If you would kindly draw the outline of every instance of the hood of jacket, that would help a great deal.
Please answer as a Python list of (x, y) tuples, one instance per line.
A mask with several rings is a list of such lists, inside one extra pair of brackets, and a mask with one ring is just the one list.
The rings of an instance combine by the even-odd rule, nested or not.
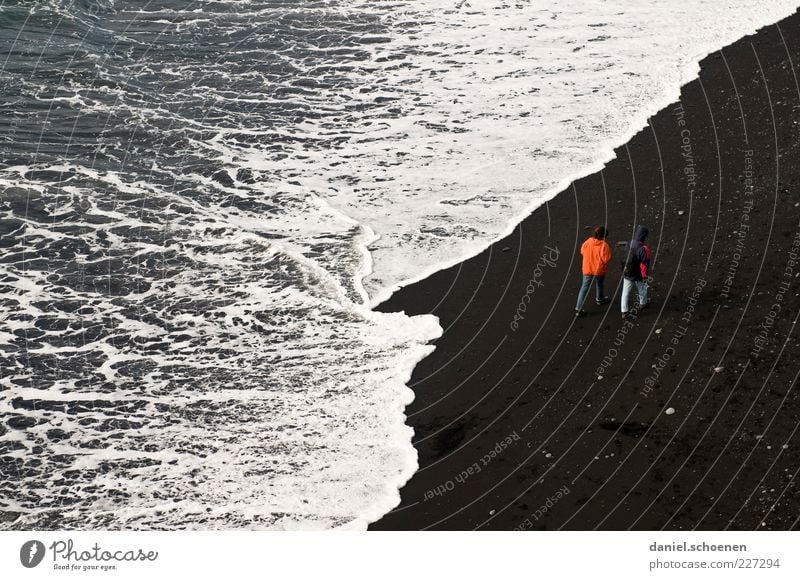
[(650, 232), (646, 227), (642, 226), (636, 226), (636, 231), (633, 235), (633, 238), (628, 246), (633, 249), (640, 247), (644, 242)]

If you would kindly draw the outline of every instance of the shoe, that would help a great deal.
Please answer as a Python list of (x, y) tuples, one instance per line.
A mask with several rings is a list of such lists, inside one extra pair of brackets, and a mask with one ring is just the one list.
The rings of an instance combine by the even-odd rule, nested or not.
[(575, 310), (575, 317), (577, 318), (582, 317), (587, 313), (583, 310)]
[(599, 300), (596, 300), (596, 302), (597, 306), (601, 306), (609, 303), (610, 302), (610, 298), (606, 297), (604, 297)]

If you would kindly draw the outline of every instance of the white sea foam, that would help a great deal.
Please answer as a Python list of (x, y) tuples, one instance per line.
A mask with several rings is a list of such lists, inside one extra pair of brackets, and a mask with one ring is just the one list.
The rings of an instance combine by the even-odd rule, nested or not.
[[(398, 288), (480, 252), (493, 241), (511, 232), (518, 222), (577, 178), (596, 172), (613, 157), (613, 150), (645, 125), (650, 116), (679, 97), (679, 87), (697, 76), (699, 59), (794, 12), (799, 4), (793, 0), (764, 1), (698, 0), (678, 3), (620, 0), (609, 2), (563, 1), (548, 9), (535, 2), (425, 0), (406, 8), (402, 20), (424, 23), (411, 38), (398, 34), (382, 54), (412, 54), (406, 66), (382, 71), (387, 87), (407, 86), (409, 97), (396, 104), (403, 111), (399, 118), (357, 121), (352, 129), (363, 137), (349, 142), (340, 153), (345, 161), (324, 181), (337, 183), (336, 193), (315, 178), (320, 173), (312, 169), (304, 175), (310, 187), (358, 222), (368, 224), (381, 237), (369, 247), (376, 267), (364, 283), (376, 305)], [(335, 172), (358, 178), (358, 188), (340, 187)]]

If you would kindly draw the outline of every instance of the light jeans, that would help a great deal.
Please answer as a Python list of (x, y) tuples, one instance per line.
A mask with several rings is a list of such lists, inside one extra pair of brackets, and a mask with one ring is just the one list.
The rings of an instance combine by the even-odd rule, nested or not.
[(605, 298), (604, 293), (604, 276), (583, 275), (582, 284), (580, 288), (578, 298), (575, 309), (577, 310), (581, 310), (587, 296), (590, 287), (593, 280), (596, 280), (596, 299), (599, 301)]
[(629, 309), (630, 295), (635, 285), (638, 296), (638, 304), (640, 308), (647, 304), (647, 295), (648, 287), (646, 282), (642, 281), (633, 281), (623, 277), (623, 286), (621, 300), (621, 313), (627, 313)]

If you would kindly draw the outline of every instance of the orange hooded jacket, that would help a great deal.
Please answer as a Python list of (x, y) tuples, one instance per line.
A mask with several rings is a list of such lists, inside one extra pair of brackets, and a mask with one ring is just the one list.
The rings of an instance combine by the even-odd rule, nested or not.
[(601, 240), (590, 236), (581, 246), (581, 254), (583, 257), (582, 271), (584, 275), (603, 276), (607, 273), (609, 263), (612, 257), (610, 246), (605, 240)]

